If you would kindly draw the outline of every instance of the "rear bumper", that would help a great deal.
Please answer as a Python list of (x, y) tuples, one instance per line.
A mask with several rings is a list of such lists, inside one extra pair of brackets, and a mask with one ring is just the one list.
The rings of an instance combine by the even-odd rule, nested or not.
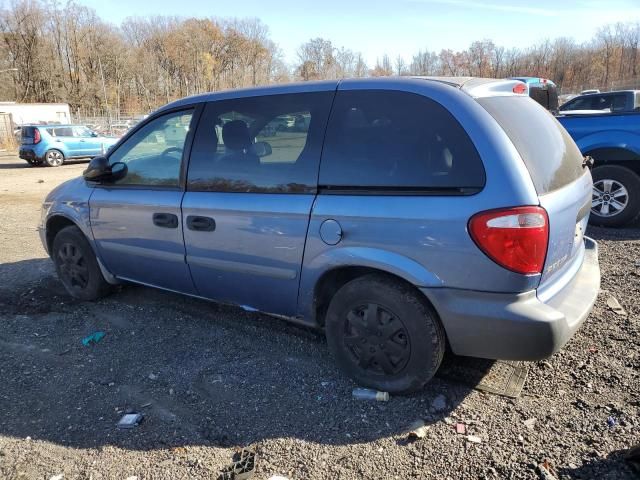
[(19, 151), (19, 158), (29, 161), (30, 160), (41, 160), (43, 159), (39, 158), (34, 150), (29, 148), (20, 148)]
[(517, 294), (504, 294), (442, 288), (424, 288), (424, 292), (434, 305), (440, 316), (453, 352), (460, 355), (494, 359), (535, 361), (548, 357), (561, 348), (573, 335), (591, 311), (600, 287), (600, 273), (596, 241), (585, 236), (585, 255), (582, 265), (574, 277), (560, 291), (543, 303), (534, 291)]

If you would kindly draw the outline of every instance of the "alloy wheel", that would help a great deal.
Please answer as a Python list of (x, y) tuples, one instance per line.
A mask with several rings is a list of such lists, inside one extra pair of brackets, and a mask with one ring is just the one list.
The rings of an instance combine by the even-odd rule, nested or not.
[(52, 166), (61, 166), (64, 160), (63, 154), (57, 151), (49, 151), (51, 152), (47, 152), (47, 162)]
[(612, 217), (620, 213), (626, 208), (629, 201), (628, 191), (621, 183), (611, 179), (601, 179), (593, 183), (591, 211), (596, 215), (603, 217)]

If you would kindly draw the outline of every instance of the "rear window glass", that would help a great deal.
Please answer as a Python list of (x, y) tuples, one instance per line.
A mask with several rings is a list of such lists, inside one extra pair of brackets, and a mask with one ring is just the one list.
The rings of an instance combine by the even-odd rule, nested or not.
[(526, 97), (493, 97), (477, 99), (479, 103), (496, 119), (513, 143), (526, 165), (538, 194), (543, 194), (560, 188), (581, 177), (584, 172), (582, 165), (583, 157), (573, 140), (567, 132), (554, 117), (537, 103)]
[(21, 136), (27, 138), (31, 138), (34, 136), (34, 132), (35, 128), (33, 127), (22, 127), (21, 130)]
[(419, 95), (397, 91), (372, 90), (339, 91), (336, 96), (327, 130), (321, 162), (319, 184), (326, 188), (340, 190), (346, 189), (391, 190), (467, 189), (476, 191), (484, 186), (485, 176), (483, 164), (471, 140), (462, 127), (446, 108), (434, 101)]

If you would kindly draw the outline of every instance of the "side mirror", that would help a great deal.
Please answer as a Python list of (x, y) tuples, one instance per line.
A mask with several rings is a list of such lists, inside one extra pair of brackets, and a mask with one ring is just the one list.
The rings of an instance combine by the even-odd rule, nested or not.
[(83, 173), (84, 180), (95, 182), (114, 182), (126, 176), (127, 172), (127, 165), (122, 162), (116, 162), (110, 166), (107, 157), (103, 156), (97, 156), (91, 160), (87, 168)]
[(111, 165), (111, 174), (108, 181), (113, 182), (117, 181), (123, 178), (127, 175), (128, 169), (127, 165), (123, 162), (116, 162)]
[(270, 144), (266, 142), (256, 142), (252, 147), (255, 154), (259, 157), (264, 157), (272, 154), (272, 148)]
[(99, 136), (98, 133), (97, 133), (93, 131), (92, 130), (90, 136), (93, 137), (97, 137)]

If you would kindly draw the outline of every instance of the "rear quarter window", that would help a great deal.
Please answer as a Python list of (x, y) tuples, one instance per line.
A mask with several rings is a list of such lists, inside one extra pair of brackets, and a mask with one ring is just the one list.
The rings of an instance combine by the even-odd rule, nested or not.
[(322, 188), (338, 190), (427, 191), (449, 190), (453, 193), (474, 193), (485, 185), (485, 175), (484, 168), (478, 152), (464, 129), (446, 108), (429, 98), (408, 92), (380, 90), (338, 91), (334, 102), (325, 139), (318, 182)]
[(538, 194), (544, 194), (563, 187), (581, 177), (584, 172), (582, 165), (583, 157), (574, 141), (564, 128), (548, 111), (529, 98), (516, 96), (482, 98), (477, 100), (494, 118), (506, 133), (524, 161)]

